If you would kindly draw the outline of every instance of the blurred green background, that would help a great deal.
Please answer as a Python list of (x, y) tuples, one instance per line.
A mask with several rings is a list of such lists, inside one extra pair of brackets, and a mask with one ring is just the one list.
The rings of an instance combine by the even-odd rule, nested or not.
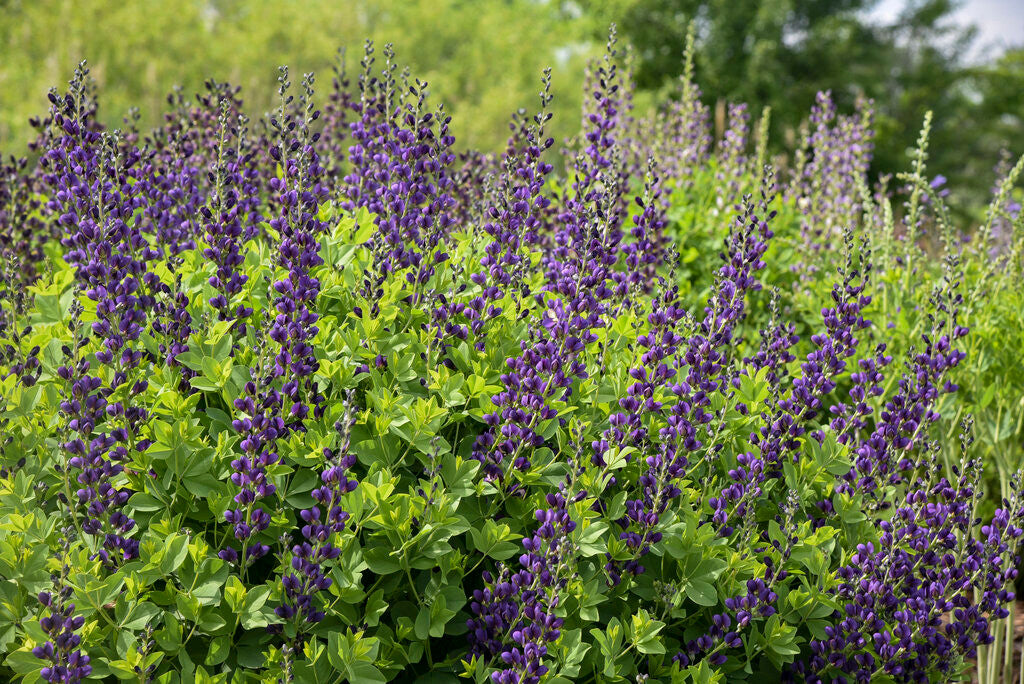
[[(954, 192), (973, 204), (984, 201), (1001, 148), (1024, 153), (1024, 49), (1004, 46), (983, 52), (963, 7), (949, 0), (379, 0), (352, 2), (340, 0), (178, 0), (0, 0), (0, 151), (19, 154), (31, 133), (26, 120), (45, 111), (47, 89), (65, 83), (76, 61), (87, 57), (100, 89), (101, 120), (119, 126), (130, 106), (138, 106), (145, 126), (159, 122), (168, 92), (177, 84), (194, 93), (208, 76), (239, 85), (254, 114), (273, 107), (277, 64), (289, 64), (294, 72), (316, 71), (321, 92), (328, 89), (336, 48), (346, 46), (350, 73), (356, 73), (364, 39), (394, 43), (398, 56), (452, 112), (458, 147), (496, 150), (505, 143), (509, 114), (519, 107), (534, 107), (542, 68), (553, 67), (555, 103), (554, 135), (564, 139), (578, 128), (582, 73), (587, 58), (601, 51), (609, 22), (617, 22), (621, 38), (636, 50), (640, 108), (667, 89), (680, 71), (684, 33), (691, 18), (698, 26), (697, 76), (709, 104), (746, 101), (755, 115), (764, 104), (773, 107), (773, 142), (780, 149), (792, 143), (818, 89), (831, 89), (844, 110), (861, 94), (874, 98), (878, 114), (875, 170), (880, 174), (902, 169), (926, 109), (935, 110), (930, 169), (947, 176)], [(990, 18), (1006, 8), (1006, 21), (1024, 25), (1011, 0), (968, 0), (987, 4)]]

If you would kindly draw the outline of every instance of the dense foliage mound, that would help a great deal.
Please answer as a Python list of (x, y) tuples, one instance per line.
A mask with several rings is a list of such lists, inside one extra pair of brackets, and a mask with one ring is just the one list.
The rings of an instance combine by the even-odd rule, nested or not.
[(100, 129), (84, 64), (38, 126), (34, 161), (11, 161), (0, 189), (4, 270), (0, 501), (0, 641), (5, 679), (237, 682), (538, 681), (946, 681), (962, 674), (979, 654), (1000, 663), (1024, 507), (1013, 471), (1020, 428), (1021, 220), (1012, 190), (1022, 165), (1005, 170), (988, 214), (970, 241), (951, 225), (940, 180), (926, 177), (927, 123), (908, 175), (870, 187), (871, 104), (840, 117), (823, 93), (786, 172), (772, 172), (763, 134), (750, 136), (746, 108), (736, 104), (717, 144), (688, 67), (675, 96), (648, 117), (632, 111), (630, 81), (611, 45), (588, 75), (581, 135), (561, 146), (546, 136), (549, 76), (536, 114), (516, 113), (504, 155), (456, 154), (444, 109), (430, 106), (425, 86), (367, 48), (356, 85), (339, 72), (320, 113), (309, 74), (296, 89), (282, 68), (279, 109), (259, 120), (247, 119), (237, 90), (214, 82), (193, 104), (174, 98), (164, 126), (148, 134)]

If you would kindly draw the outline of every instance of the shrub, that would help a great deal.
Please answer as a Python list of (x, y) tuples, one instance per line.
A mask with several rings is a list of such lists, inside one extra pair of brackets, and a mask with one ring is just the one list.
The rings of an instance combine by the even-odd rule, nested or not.
[[(926, 178), (927, 124), (909, 175), (869, 189), (870, 103), (840, 117), (822, 93), (793, 167), (778, 178), (765, 159), (765, 112), (752, 150), (746, 109), (732, 107), (727, 131), (716, 147), (689, 67), (674, 98), (648, 117), (632, 110), (630, 77), (617, 65), (614, 42), (588, 73), (583, 129), (557, 174), (548, 135), (549, 74), (535, 115), (517, 114), (504, 155), (455, 154), (447, 116), (384, 50), (383, 68), (368, 45), (355, 89), (339, 75), (320, 115), (310, 74), (295, 88), (282, 68), (277, 112), (252, 123), (235, 88), (212, 82), (193, 105), (178, 101), (162, 127), (148, 134), (99, 128), (84, 64), (40, 127), (38, 163), (12, 162), (2, 189), (5, 267), (0, 639), (7, 676), (25, 681), (458, 681), (933, 681), (961, 676), (983, 647), (997, 659), (1017, 572), (1014, 555), (1024, 514), (1011, 451), (1000, 451), (1001, 497), (985, 496), (983, 459), (1021, 429), (1014, 390), (989, 381), (1016, 368), (1007, 354), (1019, 329), (1021, 218), (1011, 196), (1022, 165), (1007, 170), (980, 231), (968, 242), (951, 225), (939, 181)], [(979, 450), (970, 412), (984, 425)]]

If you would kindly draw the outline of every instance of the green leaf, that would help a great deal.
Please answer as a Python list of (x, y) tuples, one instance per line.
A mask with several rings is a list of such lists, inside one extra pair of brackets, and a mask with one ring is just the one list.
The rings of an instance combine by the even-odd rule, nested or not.
[(417, 638), (421, 640), (427, 640), (430, 635), (431, 620), (430, 607), (426, 606), (422, 606), (419, 610), (415, 623), (415, 633)]
[(517, 554), (521, 547), (511, 541), (520, 539), (521, 535), (512, 533), (508, 525), (504, 523), (500, 524), (488, 518), (482, 529), (470, 528), (469, 532), (476, 550), (485, 555), (500, 560), (505, 560)]
[(391, 555), (391, 548), (382, 544), (363, 549), (363, 556), (366, 563), (370, 570), (375, 573), (381, 575), (386, 575), (400, 571), (402, 567), (397, 558)]
[(207, 665), (215, 666), (223, 663), (229, 655), (231, 651), (231, 640), (229, 636), (225, 635), (214, 638), (211, 642), (208, 653), (204, 661)]
[(178, 569), (188, 555), (189, 546), (187, 537), (183, 535), (175, 535), (168, 540), (161, 564), (161, 569), (165, 575), (169, 575)]
[(638, 613), (632, 616), (630, 624), (630, 642), (635, 645), (638, 651), (645, 654), (661, 654), (666, 652), (663, 641), (656, 637), (664, 626), (663, 622), (652, 618), (646, 610), (641, 609)]
[(981, 398), (978, 402), (978, 407), (984, 409), (991, 403), (995, 395), (997, 385), (994, 382), (987, 385)]
[(608, 528), (607, 522), (599, 521), (588, 525), (580, 536), (579, 543), (580, 554), (585, 557), (593, 556), (603, 554), (607, 551), (607, 547), (603, 542), (603, 537)]
[(389, 605), (385, 599), (383, 590), (376, 590), (369, 598), (366, 603), (364, 618), (364, 622), (370, 627), (376, 627), (379, 623), (380, 617), (384, 615), (388, 609)]
[(144, 513), (149, 512), (153, 512), (166, 509), (166, 505), (162, 502), (151, 495), (143, 492), (139, 492), (130, 497), (129, 504), (135, 511)]
[(162, 613), (161, 609), (157, 606), (148, 602), (144, 602), (135, 605), (131, 612), (125, 619), (120, 622), (119, 627), (124, 630), (139, 631), (143, 629), (148, 625), (156, 626), (157, 622), (156, 618)]
[(701, 580), (690, 580), (687, 585), (685, 592), (688, 598), (699, 605), (708, 607), (716, 605), (718, 601), (717, 591), (711, 583)]
[(234, 611), (238, 612), (245, 599), (247, 591), (245, 587), (237, 576), (231, 574), (228, 578), (224, 588), (224, 599), (228, 606)]
[(201, 565), (197, 582), (195, 588), (189, 593), (204, 605), (214, 605), (219, 604), (222, 594), (222, 587), (228, 575), (229, 569), (226, 563), (218, 558), (214, 559), (207, 558)]
[(248, 591), (244, 601), (243, 610), (248, 613), (261, 610), (263, 608), (271, 594), (271, 588), (265, 585), (261, 585)]
[(116, 660), (106, 663), (110, 670), (117, 678), (123, 681), (129, 681), (134, 680), (138, 681), (138, 676), (131, 664), (124, 660)]
[(374, 666), (370, 663), (361, 661), (357, 661), (350, 666), (346, 671), (347, 680), (352, 684), (360, 684), (364, 682), (367, 684), (384, 684), (389, 680)]

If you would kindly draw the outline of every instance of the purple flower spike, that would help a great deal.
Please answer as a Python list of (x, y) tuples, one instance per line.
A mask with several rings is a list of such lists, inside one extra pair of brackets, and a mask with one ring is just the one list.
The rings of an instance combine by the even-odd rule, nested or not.
[(324, 449), (325, 466), (320, 475), (321, 485), (311, 492), (317, 506), (300, 511), (299, 517), (303, 524), (301, 530), (304, 540), (292, 547), (291, 572), (283, 577), (284, 601), (274, 610), (281, 619), (298, 621), (300, 634), (309, 625), (319, 622), (326, 615), (318, 606), (314, 596), (329, 588), (332, 581), (325, 573), (324, 562), (336, 559), (341, 553), (341, 549), (335, 545), (336, 535), (343, 531), (349, 514), (341, 508), (343, 496), (357, 488), (357, 481), (347, 478), (347, 471), (356, 463), (355, 455), (349, 452), (351, 430), (355, 410), (351, 393), (345, 398), (345, 415), (335, 426), (339, 436), (339, 446), (335, 449)]

